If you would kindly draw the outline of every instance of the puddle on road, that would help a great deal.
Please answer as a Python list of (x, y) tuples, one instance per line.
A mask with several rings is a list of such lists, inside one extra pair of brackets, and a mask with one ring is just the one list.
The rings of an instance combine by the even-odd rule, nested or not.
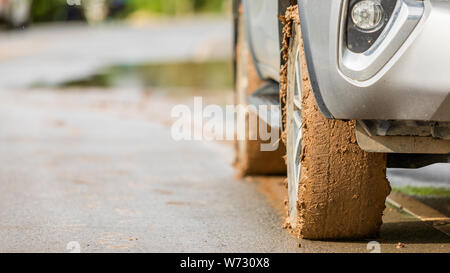
[[(177, 63), (165, 63), (130, 65), (119, 65), (105, 68), (94, 74), (86, 78), (73, 80), (56, 85), (59, 88), (86, 88), (90, 87), (111, 88), (139, 88), (146, 90), (154, 88), (161, 89), (175, 89), (181, 92), (188, 90), (231, 90), (233, 85), (232, 72), (232, 68), (229, 62), (218, 61), (214, 62), (197, 63), (193, 62)], [(43, 83), (36, 86), (43, 87)]]

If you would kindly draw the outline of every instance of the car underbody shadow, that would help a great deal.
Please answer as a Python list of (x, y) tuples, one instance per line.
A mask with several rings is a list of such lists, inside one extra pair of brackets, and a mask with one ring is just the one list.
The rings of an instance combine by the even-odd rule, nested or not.
[(449, 236), (433, 227), (437, 222), (411, 221), (406, 221), (404, 222), (391, 222), (383, 224), (378, 241), (381, 243), (396, 243), (400, 242), (404, 244), (450, 244), (450, 236)]

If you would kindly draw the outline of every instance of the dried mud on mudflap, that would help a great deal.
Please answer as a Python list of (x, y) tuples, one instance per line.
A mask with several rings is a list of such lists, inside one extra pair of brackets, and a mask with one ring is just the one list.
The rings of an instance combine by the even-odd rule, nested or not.
[[(281, 71), (280, 92), (282, 102), (286, 105), (286, 99), (288, 80), (288, 67), (290, 40), (294, 38), (299, 40), (301, 63), (302, 97), (302, 135), (301, 174), (299, 184), (297, 207), (298, 215), (296, 222), (289, 221), (288, 225), (297, 236), (308, 239), (330, 239), (359, 238), (377, 235), (382, 223), (382, 215), (385, 208), (385, 200), (391, 189), (386, 178), (386, 154), (364, 152), (357, 144), (355, 133), (355, 121), (328, 120), (321, 113), (317, 105), (310, 82), (308, 72), (302, 40), (297, 6), (290, 6), (280, 20), (284, 23), (282, 44), (283, 62)], [(286, 109), (283, 108), (283, 123), (286, 123)], [(294, 27), (297, 31), (297, 37), (292, 35)], [(283, 141), (287, 134), (283, 131)]]

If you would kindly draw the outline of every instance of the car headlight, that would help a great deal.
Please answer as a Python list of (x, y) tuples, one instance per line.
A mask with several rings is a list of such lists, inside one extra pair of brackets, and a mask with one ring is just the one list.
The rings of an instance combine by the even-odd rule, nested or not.
[(401, 4), (401, 0), (349, 0), (347, 10), (347, 45), (350, 51), (357, 53), (362, 53), (368, 50), (376, 41), (386, 26), (392, 15), (396, 6)]
[(351, 17), (353, 22), (356, 26), (362, 30), (367, 31), (373, 31), (379, 28), (383, 23), (384, 12), (382, 5), (378, 1), (374, 0), (364, 0), (356, 3), (353, 7), (351, 13)]

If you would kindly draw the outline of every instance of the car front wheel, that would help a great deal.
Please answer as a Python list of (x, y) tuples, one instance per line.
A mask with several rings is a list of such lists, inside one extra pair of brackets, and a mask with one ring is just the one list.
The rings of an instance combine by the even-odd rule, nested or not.
[(306, 63), (299, 23), (292, 23), (292, 34), (290, 40), (287, 67), (286, 129), (289, 205), (289, 223), (299, 236), (308, 239), (333, 239), (369, 237), (377, 234), (382, 223), (382, 215), (385, 208), (385, 200), (390, 191), (389, 183), (386, 178), (386, 154), (368, 153), (361, 150), (356, 142), (355, 131), (355, 121), (328, 120), (321, 114), (313, 93)]

